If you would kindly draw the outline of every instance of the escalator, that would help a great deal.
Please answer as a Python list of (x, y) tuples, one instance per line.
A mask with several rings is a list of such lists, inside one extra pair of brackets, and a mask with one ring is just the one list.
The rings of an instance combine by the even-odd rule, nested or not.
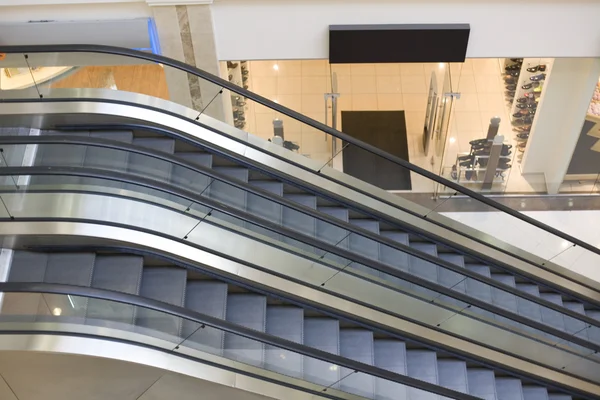
[[(255, 138), (246, 138), (256, 146), (236, 149), (222, 141), (233, 136), (221, 124), (199, 116), (202, 132), (219, 138), (213, 142), (177, 127), (139, 117), (77, 110), (76, 99), (5, 101), (4, 126), (19, 123), (0, 131), (3, 216), (5, 237), (21, 237), (10, 228), (17, 223), (64, 222), (122, 227), (168, 238), (260, 271), (263, 275), (230, 271), (204, 259), (181, 262), (174, 250), (108, 240), (103, 247), (95, 243), (75, 244), (77, 234), (60, 234), (58, 244), (42, 234), (27, 233), (36, 240), (18, 240), (8, 282), (65, 285), (70, 286), (103, 289), (106, 295), (117, 292), (176, 306), (302, 345), (301, 353), (270, 351), (273, 342), (252, 340), (213, 328), (197, 333), (199, 323), (162, 315), (131, 305), (107, 305), (107, 300), (90, 299), (74, 305), (63, 295), (60, 306), (45, 300), (48, 312), (39, 317), (39, 298), (26, 309), (12, 310), (11, 296), (24, 296), (6, 292), (2, 312), (10, 321), (34, 314), (34, 321), (71, 321), (63, 311), (77, 311), (78, 324), (118, 322), (117, 329), (134, 329), (147, 335), (182, 339), (190, 347), (320, 385), (314, 393), (343, 399), (348, 394), (374, 399), (484, 398), (489, 399), (580, 399), (599, 396), (600, 298), (594, 285), (554, 266), (473, 237), (472, 232), (459, 235), (432, 212), (417, 218), (413, 206), (395, 207), (385, 193), (369, 187), (371, 197), (381, 202), (358, 203), (354, 200), (366, 195), (361, 185), (340, 184), (339, 173), (320, 167), (316, 173), (295, 158)], [(307, 354), (316, 349), (339, 358), (340, 363), (310, 358)], [(290, 282), (290, 287), (268, 282), (266, 275)], [(332, 300), (321, 304), (307, 289)], [(276, 168), (267, 155), (288, 168)], [(58, 307), (60, 315), (48, 316)]]

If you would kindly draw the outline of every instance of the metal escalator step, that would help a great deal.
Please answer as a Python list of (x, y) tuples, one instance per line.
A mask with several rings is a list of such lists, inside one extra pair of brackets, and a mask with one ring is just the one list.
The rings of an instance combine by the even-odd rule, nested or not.
[[(51, 312), (46, 305), (45, 301), (41, 294), (33, 293), (5, 293), (2, 305), (2, 316), (3, 320), (24, 322), (34, 322), (39, 314), (49, 315)], [(21, 251), (14, 251), (13, 258), (8, 279), (9, 282), (43, 282), (45, 274), (48, 258), (48, 254), (35, 252)]]
[[(191, 310), (224, 320), (226, 316), (226, 309), (228, 288), (226, 283), (209, 281), (188, 281), (186, 286), (185, 301), (185, 307)], [(183, 345), (195, 348), (211, 354), (222, 355), (224, 344), (224, 331), (208, 326), (201, 327), (203, 325), (187, 320), (183, 320), (181, 329), (182, 337), (188, 338)]]
[[(266, 297), (261, 295), (249, 294), (230, 294), (227, 299), (227, 304), (226, 317), (227, 321), (252, 329), (265, 333), (266, 325)], [(230, 333), (226, 333), (224, 341), (224, 353), (227, 358), (231, 358), (246, 363), (259, 366), (262, 366), (264, 361), (264, 344), (260, 342), (249, 339)]]
[[(276, 306), (268, 306), (266, 313), (266, 333), (298, 343), (302, 344), (304, 340), (304, 310), (298, 307)], [(269, 370), (279, 372), (286, 375), (301, 378), (303, 377), (303, 369), (304, 357), (300, 354), (268, 345), (266, 345), (265, 358), (265, 368)]]
[[(210, 188), (209, 186), (211, 178), (201, 173), (180, 165), (175, 165), (172, 167), (171, 180), (172, 183), (187, 190), (194, 192), (199, 195), (209, 196)], [(174, 155), (190, 164), (208, 168), (212, 167), (212, 154), (193, 152), (179, 152)]]
[[(565, 322), (565, 327), (567, 332), (573, 334), (578, 337), (584, 339), (588, 340), (589, 336), (589, 325), (582, 321), (576, 319), (569, 316), (564, 316)], [(574, 302), (564, 302), (563, 306), (568, 309), (578, 313), (585, 316), (585, 310), (583, 304)]]
[[(414, 275), (432, 282), (437, 283), (439, 279), (438, 275), (439, 269), (437, 265), (419, 258), (410, 255), (409, 260), (409, 272)], [(437, 256), (437, 248), (434, 244), (422, 243), (416, 242), (418, 243), (410, 243), (410, 247), (425, 253), (435, 256)], [(428, 289), (413, 284), (412, 288), (416, 291), (420, 292), (429, 297), (434, 298), (438, 297), (438, 293)]]
[(498, 400), (524, 400), (523, 397), (522, 385), (520, 380), (512, 378), (496, 378), (496, 389), (498, 397)]
[[(101, 147), (87, 146), (83, 165), (87, 167), (100, 168), (123, 172), (127, 171), (129, 156), (130, 152)], [(90, 133), (90, 137), (112, 140), (127, 143), (132, 143), (133, 139), (133, 135), (131, 131), (98, 131)]]
[[(595, 343), (600, 343), (600, 328), (598, 327), (593, 326), (588, 329), (588, 334), (589, 340)], [(593, 318), (599, 321), (600, 321), (600, 311), (596, 311), (588, 310), (587, 312), (586, 310), (586, 315), (591, 318)]]
[(44, 277), (46, 272), (46, 268), (48, 260), (48, 253), (21, 251), (15, 251), (14, 253), (9, 275), (8, 281), (13, 282), (44, 282)]
[[(43, 144), (38, 146), (34, 163), (35, 166), (52, 166), (75, 167), (81, 167), (84, 161), (86, 150), (86, 146), (68, 146), (68, 152), (65, 144)], [(45, 185), (64, 185), (68, 184), (75, 185), (79, 184), (81, 180), (78, 176), (46, 176), (40, 175), (38, 176), (32, 176), (30, 182), (30, 186)], [(71, 131), (67, 132), (55, 131), (41, 131), (40, 134), (47, 136), (64, 135), (89, 137), (89, 131)]]
[[(466, 293), (466, 276), (460, 274), (440, 266), (438, 269), (438, 280), (441, 285), (454, 291), (461, 293)], [(443, 260), (458, 266), (464, 269), (465, 265), (464, 256), (457, 254), (442, 253), (437, 256)], [(468, 306), (468, 304), (454, 298), (444, 295), (439, 298), (445, 302), (459, 306), (460, 308), (464, 308)]]
[[(143, 267), (143, 257), (131, 255), (111, 255), (107, 256), (97, 255), (95, 261), (91, 286), (95, 288), (115, 291), (129, 294), (138, 295), (140, 291), (141, 279)], [(88, 304), (86, 318), (86, 324), (90, 324), (98, 326), (115, 327), (126, 330), (131, 329), (135, 321), (135, 306), (98, 299), (89, 299)]]
[[(378, 242), (355, 233), (351, 233), (349, 237), (349, 249), (362, 255), (370, 258), (376, 261), (380, 258), (379, 244)], [(351, 224), (376, 234), (379, 234), (379, 224), (376, 220), (356, 219), (350, 219), (349, 221)]]
[(494, 373), (492, 370), (482, 369), (473, 369), (469, 368), (467, 371), (469, 394), (487, 400), (497, 400), (496, 385), (496, 381)]
[[(382, 244), (380, 246), (380, 261), (396, 269), (406, 272), (409, 270), (409, 258), (408, 254), (386, 245)], [(380, 234), (387, 238), (408, 246), (409, 244), (408, 234), (402, 232), (392, 231), (384, 231)], [(394, 276), (380, 272), (379, 274), (382, 278), (402, 287), (407, 288), (411, 288), (410, 283)]]
[[(374, 345), (373, 332), (362, 329), (342, 329), (340, 332), (340, 355), (349, 359), (370, 365), (374, 365)], [(368, 398), (373, 398), (375, 389), (375, 382), (374, 377), (363, 373), (353, 374), (353, 370), (346, 368), (341, 368), (341, 376), (345, 378), (340, 383), (341, 390)]]
[[(327, 318), (306, 318), (304, 321), (304, 344), (310, 347), (336, 355), (340, 355), (339, 332), (339, 321)], [(340, 371), (339, 366), (311, 358), (306, 357), (304, 361), (304, 380), (326, 386), (339, 387)]]
[(528, 386), (523, 386), (522, 391), (523, 389), (523, 396), (524, 400), (549, 400), (547, 389), (542, 387)]
[[(523, 298), (517, 297), (517, 306), (519, 314), (523, 316), (531, 319), (535, 321), (542, 321), (541, 308), (538, 304)], [(539, 297), (539, 288), (537, 285), (529, 284), (516, 284), (516, 288), (523, 292)], [(536, 329), (530, 328), (532, 330), (537, 331)]]
[(558, 394), (549, 394), (548, 399), (551, 400), (572, 400), (572, 397), (568, 395)]
[[(89, 287), (91, 284), (95, 258), (95, 253), (49, 253), (44, 282)], [(86, 313), (88, 299), (83, 297), (64, 295), (44, 294), (45, 303), (54, 316), (49, 319), (57, 320), (57, 313), (55, 310), (60, 309), (59, 320), (64, 322), (83, 323)], [(48, 320), (47, 316), (39, 316), (36, 320)]]
[[(210, 191), (209, 196), (214, 199), (222, 203), (229, 205), (234, 208), (245, 211), (247, 207), (247, 191), (239, 189), (226, 182), (214, 180), (210, 186)], [(249, 171), (245, 168), (231, 167), (214, 167), (215, 171), (227, 176), (244, 182), (248, 182)], [(244, 221), (214, 210), (212, 214), (216, 218), (231, 224), (242, 227), (246, 225)]]
[(448, 360), (444, 359), (437, 361), (439, 378), (439, 384), (444, 387), (463, 393), (469, 393), (468, 388), (468, 383), (466, 362), (458, 360)]
[[(382, 340), (376, 339), (374, 342), (374, 366), (403, 375), (407, 375), (406, 352), (406, 347), (405, 343), (397, 340)], [(407, 386), (379, 378), (375, 379), (375, 393), (377, 399), (389, 399), (406, 400), (408, 395)]]
[[(343, 249), (348, 249), (349, 245), (349, 237), (350, 232), (326, 222), (317, 219), (317, 238), (318, 238), (330, 244)], [(318, 211), (345, 222), (349, 222), (349, 213), (347, 209), (339, 207), (318, 207)], [(324, 257), (344, 266), (348, 264), (348, 260), (339, 257), (328, 252)], [(326, 252), (321, 250), (317, 250), (317, 254), (322, 255)]]
[[(283, 225), (298, 232), (311, 237), (316, 237), (316, 233), (317, 219), (288, 207), (283, 207), (282, 216)], [(316, 196), (299, 194), (284, 194), (284, 198), (313, 209), (317, 208), (316, 204), (317, 202)], [(316, 252), (312, 246), (305, 244), (284, 236), (282, 241), (310, 253)]]
[[(407, 370), (410, 377), (434, 384), (439, 384), (439, 380), (437, 360), (437, 356), (435, 352), (426, 350), (407, 350)], [(428, 400), (439, 399), (438, 395), (409, 387), (409, 398), (412, 400)]]
[[(517, 300), (515, 295), (498, 288), (492, 287), (492, 300), (493, 304), (506, 310), (516, 313), (518, 312)], [(515, 279), (514, 276), (503, 274), (491, 274), (491, 278), (497, 281), (512, 287), (516, 287)], [(509, 325), (514, 325), (513, 321), (499, 315), (495, 315), (495, 319), (501, 322), (505, 322)]]
[[(185, 269), (169, 267), (145, 267), (142, 274), (140, 296), (179, 306), (183, 306), (185, 293), (187, 273)], [(150, 336), (155, 336), (160, 333), (168, 335), (169, 339), (173, 340), (173, 336), (178, 337), (181, 332), (181, 318), (140, 307), (138, 307), (136, 313), (136, 325), (144, 329), (152, 330)]]
[[(544, 307), (542, 309), (542, 322), (557, 329), (561, 330), (565, 330), (565, 321), (562, 314), (560, 312)], [(547, 293), (541, 293), (540, 297), (546, 300), (561, 306), (563, 305), (562, 298), (559, 294)]]
[[(467, 278), (466, 283), (466, 293), (470, 296), (478, 299), (492, 305), (492, 287), (484, 283), (472, 278)], [(465, 268), (471, 271), (488, 278), (492, 277), (488, 266), (482, 265), (467, 264)], [(472, 307), (471, 311), (491, 319), (494, 319), (493, 313), (476, 307)]]
[[(128, 171), (137, 174), (164, 182), (170, 181), (172, 163), (140, 154), (130, 153)], [(140, 147), (154, 150), (173, 155), (175, 143), (173, 139), (150, 138), (134, 138), (133, 144)]]
[[(283, 207), (279, 203), (272, 201), (251, 193), (247, 193), (247, 211), (252, 214), (282, 226), (282, 215)], [(252, 186), (262, 189), (273, 194), (277, 197), (283, 197), (283, 184), (279, 182), (267, 181), (251, 181)], [(248, 228), (253, 231), (279, 241), (280, 235), (271, 231), (257, 226), (253, 224), (248, 224)]]

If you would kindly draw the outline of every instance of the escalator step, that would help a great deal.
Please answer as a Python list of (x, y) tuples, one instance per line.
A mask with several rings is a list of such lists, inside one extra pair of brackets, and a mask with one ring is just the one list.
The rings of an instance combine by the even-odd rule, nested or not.
[[(227, 321), (241, 325), (261, 332), (265, 332), (266, 324), (266, 297), (261, 295), (249, 294), (233, 294), (228, 296), (226, 316)], [(225, 356), (246, 363), (259, 366), (262, 366), (264, 359), (264, 344), (260, 342), (249, 339), (230, 333), (226, 333), (224, 342)]]
[[(404, 342), (393, 340), (382, 340), (376, 339), (374, 342), (374, 366), (403, 375), (407, 375), (406, 352), (406, 346)], [(387, 399), (397, 399), (401, 400), (408, 399), (407, 395), (407, 386), (379, 378), (376, 378), (376, 398)]]
[[(593, 326), (588, 329), (588, 334), (589, 340), (595, 343), (600, 343), (600, 328), (598, 327)], [(591, 318), (593, 318), (599, 321), (600, 321), (600, 311), (594, 311), (588, 310), (587, 312), (586, 310), (586, 315)]]
[[(282, 216), (283, 225), (298, 232), (311, 237), (316, 237), (317, 222), (315, 218), (287, 207), (283, 207)], [(285, 194), (284, 197), (289, 200), (313, 209), (317, 208), (316, 204), (317, 202), (316, 197), (311, 195), (293, 194)], [(307, 252), (312, 253), (316, 250), (311, 246), (297, 241), (285, 236), (281, 239), (286, 243), (287, 243)]]
[[(225, 182), (215, 180), (211, 183), (209, 196), (214, 199), (222, 203), (229, 205), (234, 208), (245, 211), (247, 206), (247, 193), (245, 190), (239, 189)], [(228, 177), (242, 181), (247, 183), (249, 172), (246, 168), (226, 167), (218, 167), (212, 169)], [(245, 226), (245, 222), (241, 220), (218, 211), (214, 211), (212, 215), (216, 218), (231, 224), (242, 227)]]
[[(130, 255), (102, 256), (96, 256), (91, 286), (95, 288), (115, 291), (129, 294), (138, 295), (140, 291), (141, 280), (143, 267), (143, 257)], [(105, 301), (98, 299), (89, 299), (86, 317), (86, 323), (99, 326), (116, 327), (129, 330), (135, 322), (135, 307), (131, 305)]]
[[(141, 296), (178, 306), (184, 306), (184, 297), (187, 273), (185, 269), (168, 267), (145, 267), (142, 274), (142, 279), (140, 293)], [(181, 318), (140, 307), (137, 308), (136, 325), (142, 328), (148, 329), (153, 331), (150, 335), (155, 335), (159, 332), (168, 335), (169, 339), (174, 340), (173, 336), (178, 337), (181, 331)]]
[[(150, 177), (160, 181), (167, 182), (170, 180), (172, 163), (140, 154), (129, 153), (129, 164), (128, 168), (129, 172), (135, 173), (145, 177)], [(134, 138), (133, 144), (140, 147), (154, 150), (173, 155), (175, 142), (171, 139), (149, 138)]]
[[(267, 306), (266, 323), (266, 333), (298, 343), (302, 344), (304, 340), (304, 311), (302, 308), (281, 306)], [(299, 354), (272, 346), (266, 345), (265, 365), (267, 369), (285, 374), (286, 375), (301, 378), (303, 377), (303, 369), (304, 357)]]
[[(10, 321), (31, 322), (35, 321), (38, 315), (42, 314), (49, 315), (51, 312), (46, 304), (44, 299), (41, 294), (31, 293), (5, 293), (2, 305), (2, 312), (3, 318), (9, 318)], [(48, 254), (44, 253), (21, 251), (14, 251), (13, 258), (8, 279), (9, 282), (43, 282), (46, 270), (48, 259)]]
[[(544, 307), (542, 310), (542, 322), (557, 329), (561, 330), (565, 330), (565, 322), (563, 316), (560, 312)], [(563, 305), (562, 298), (559, 294), (545, 293), (541, 293), (540, 297), (551, 302), (561, 306)]]
[[(304, 344), (322, 351), (337, 355), (340, 355), (339, 332), (339, 320), (324, 318), (306, 318), (304, 321)], [(308, 381), (326, 386), (339, 387), (340, 371), (340, 367), (326, 362), (307, 357), (304, 361), (304, 378)]]
[(496, 385), (496, 379), (493, 371), (484, 369), (473, 369), (469, 368), (467, 371), (469, 394), (487, 400), (497, 400)]
[[(342, 329), (340, 332), (340, 355), (349, 359), (369, 365), (374, 365), (374, 351), (373, 332), (362, 329)], [(345, 376), (340, 385), (341, 390), (368, 398), (373, 398), (375, 387), (375, 381), (373, 377), (364, 373), (353, 374), (353, 370), (346, 368), (341, 368), (341, 376)]]
[[(327, 243), (343, 249), (348, 249), (349, 245), (349, 241), (348, 237), (350, 232), (326, 222), (317, 219), (317, 237)], [(336, 207), (318, 207), (318, 211), (345, 222), (349, 222), (349, 214), (348, 209)], [(317, 254), (321, 255), (325, 254), (325, 258), (329, 259), (343, 266), (347, 265), (349, 261), (343, 258), (330, 253), (326, 253), (319, 249)]]
[(8, 280), (11, 282), (43, 282), (46, 271), (46, 267), (48, 262), (48, 254), (44, 253), (21, 251), (15, 251), (13, 257)]
[[(222, 282), (204, 281), (188, 281), (186, 286), (185, 299), (185, 307), (191, 310), (224, 320), (226, 316), (227, 296), (228, 291), (227, 284)], [(201, 325), (192, 321), (184, 320), (182, 324), (182, 337), (189, 338), (184, 345), (192, 347), (213, 354), (222, 355), (224, 344), (224, 331), (208, 326), (201, 327)]]
[[(439, 280), (438, 272), (439, 269), (437, 265), (413, 256), (409, 256), (409, 272), (414, 275), (432, 282), (437, 283)], [(437, 256), (437, 248), (434, 244), (418, 243), (411, 243), (410, 246), (415, 249), (434, 256)], [(431, 298), (437, 298), (438, 294), (428, 289), (416, 285), (412, 285), (413, 289)]]
[[(439, 384), (439, 380), (437, 360), (437, 356), (435, 352), (426, 350), (407, 350), (407, 366), (408, 374), (410, 377), (434, 384)], [(412, 399), (427, 400), (439, 399), (439, 396), (412, 387), (408, 389), (411, 400)]]
[[(484, 283), (472, 278), (467, 278), (466, 283), (466, 293), (471, 296), (490, 304), (492, 304), (492, 287)], [(471, 271), (488, 278), (492, 277), (488, 266), (482, 265), (467, 264), (466, 268)], [(472, 307), (471, 311), (491, 319), (494, 319), (494, 315), (489, 311), (474, 307)]]
[[(466, 293), (466, 276), (460, 274), (442, 267), (438, 267), (438, 278), (441, 285), (454, 291), (461, 293)], [(443, 253), (437, 256), (443, 260), (458, 266), (464, 269), (465, 267), (464, 257), (462, 255)], [(444, 295), (439, 298), (445, 302), (456, 305), (462, 308), (464, 308), (469, 305), (456, 299)]]
[[(531, 319), (535, 321), (542, 321), (541, 308), (538, 304), (523, 298), (517, 297), (517, 305), (519, 314), (523, 316)], [(535, 285), (531, 284), (516, 284), (516, 288), (526, 293), (539, 297), (539, 287)], [(532, 330), (537, 332), (538, 331), (532, 328), (526, 328)]]
[(524, 400), (549, 400), (547, 389), (542, 387), (524, 386), (523, 389), (523, 396)]
[[(571, 317), (564, 315), (566, 331), (569, 333), (577, 335), (577, 337), (588, 340), (589, 336), (589, 332), (588, 325), (584, 322)], [(569, 309), (582, 315), (585, 315), (585, 310), (583, 304), (579, 303), (571, 302), (564, 302), (563, 304), (565, 308)]]
[[(247, 211), (252, 214), (282, 226), (282, 205), (254, 194), (248, 192), (247, 197)], [(271, 193), (276, 197), (283, 197), (283, 184), (279, 182), (267, 181), (252, 181), (251, 185)], [(253, 224), (248, 224), (248, 228), (253, 231), (276, 240), (280, 240), (280, 235), (271, 231), (257, 226)]]
[[(516, 313), (518, 312), (517, 300), (515, 295), (500, 289), (492, 287), (492, 298), (493, 304), (506, 310)], [(503, 274), (491, 274), (491, 278), (506, 285), (513, 287), (516, 287), (515, 279), (514, 276)], [(507, 323), (509, 325), (515, 325), (512, 321), (496, 314), (495, 319), (501, 322)]]
[(517, 379), (509, 378), (496, 378), (496, 389), (498, 397), (498, 400), (523, 400), (523, 393), (521, 381)]
[[(408, 254), (384, 244), (380, 244), (380, 261), (400, 271), (408, 272), (409, 268), (409, 258)], [(380, 234), (387, 238), (395, 241), (401, 244), (409, 245), (408, 234), (402, 232), (390, 231), (384, 231)], [(410, 283), (386, 273), (380, 272), (380, 276), (384, 279), (404, 288), (409, 288), (411, 287)]]
[(468, 393), (467, 369), (466, 362), (458, 360), (438, 360), (438, 364), (439, 384), (444, 387), (463, 393)]

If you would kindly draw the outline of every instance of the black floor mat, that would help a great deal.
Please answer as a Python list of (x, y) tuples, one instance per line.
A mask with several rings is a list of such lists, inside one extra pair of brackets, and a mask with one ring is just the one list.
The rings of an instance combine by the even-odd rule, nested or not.
[[(391, 154), (409, 161), (406, 123), (404, 111), (342, 111), (342, 131), (351, 136), (381, 149)], [(412, 190), (410, 171), (400, 166), (352, 145), (348, 145), (343, 151), (343, 168), (345, 173), (386, 190)]]

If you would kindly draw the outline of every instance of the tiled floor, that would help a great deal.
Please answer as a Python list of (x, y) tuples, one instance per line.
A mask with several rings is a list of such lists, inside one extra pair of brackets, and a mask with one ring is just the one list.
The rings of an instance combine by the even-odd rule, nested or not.
[[(249, 89), (328, 125), (331, 109), (326, 109), (325, 94), (331, 92), (333, 76), (337, 79), (337, 90), (340, 94), (338, 101), (338, 129), (344, 130), (341, 124), (341, 111), (376, 110), (405, 110), (410, 162), (439, 174), (439, 164), (431, 166), (431, 155), (425, 156), (422, 146), (422, 138), (428, 90), (432, 72), (436, 72), (441, 88), (446, 65), (437, 63), (385, 64), (361, 64), (329, 65), (328, 60), (249, 61)], [(514, 134), (509, 123), (509, 110), (504, 99), (504, 86), (501, 74), (501, 59), (469, 59), (464, 64), (451, 64), (451, 85), (448, 90), (461, 92), (461, 98), (455, 101), (449, 128), (446, 154), (444, 158), (445, 173), (449, 173), (458, 153), (470, 150), (469, 140), (485, 137), (490, 118), (498, 116), (502, 119), (500, 132), (508, 143), (514, 144)], [(273, 119), (279, 118), (284, 121), (285, 138), (297, 143), (300, 147), (299, 152), (326, 163), (332, 158), (331, 138), (290, 118), (280, 115), (265, 107), (248, 102), (246, 117), (248, 131), (264, 138), (271, 138), (273, 134)], [(506, 175), (506, 182), (495, 186), (494, 190), (518, 193), (544, 192), (546, 186), (542, 176), (522, 176), (516, 158), (512, 162), (513, 167)], [(413, 174), (413, 191), (432, 193), (434, 186), (431, 181)], [(338, 154), (334, 164), (341, 165)], [(465, 184), (477, 189), (475, 184)]]

